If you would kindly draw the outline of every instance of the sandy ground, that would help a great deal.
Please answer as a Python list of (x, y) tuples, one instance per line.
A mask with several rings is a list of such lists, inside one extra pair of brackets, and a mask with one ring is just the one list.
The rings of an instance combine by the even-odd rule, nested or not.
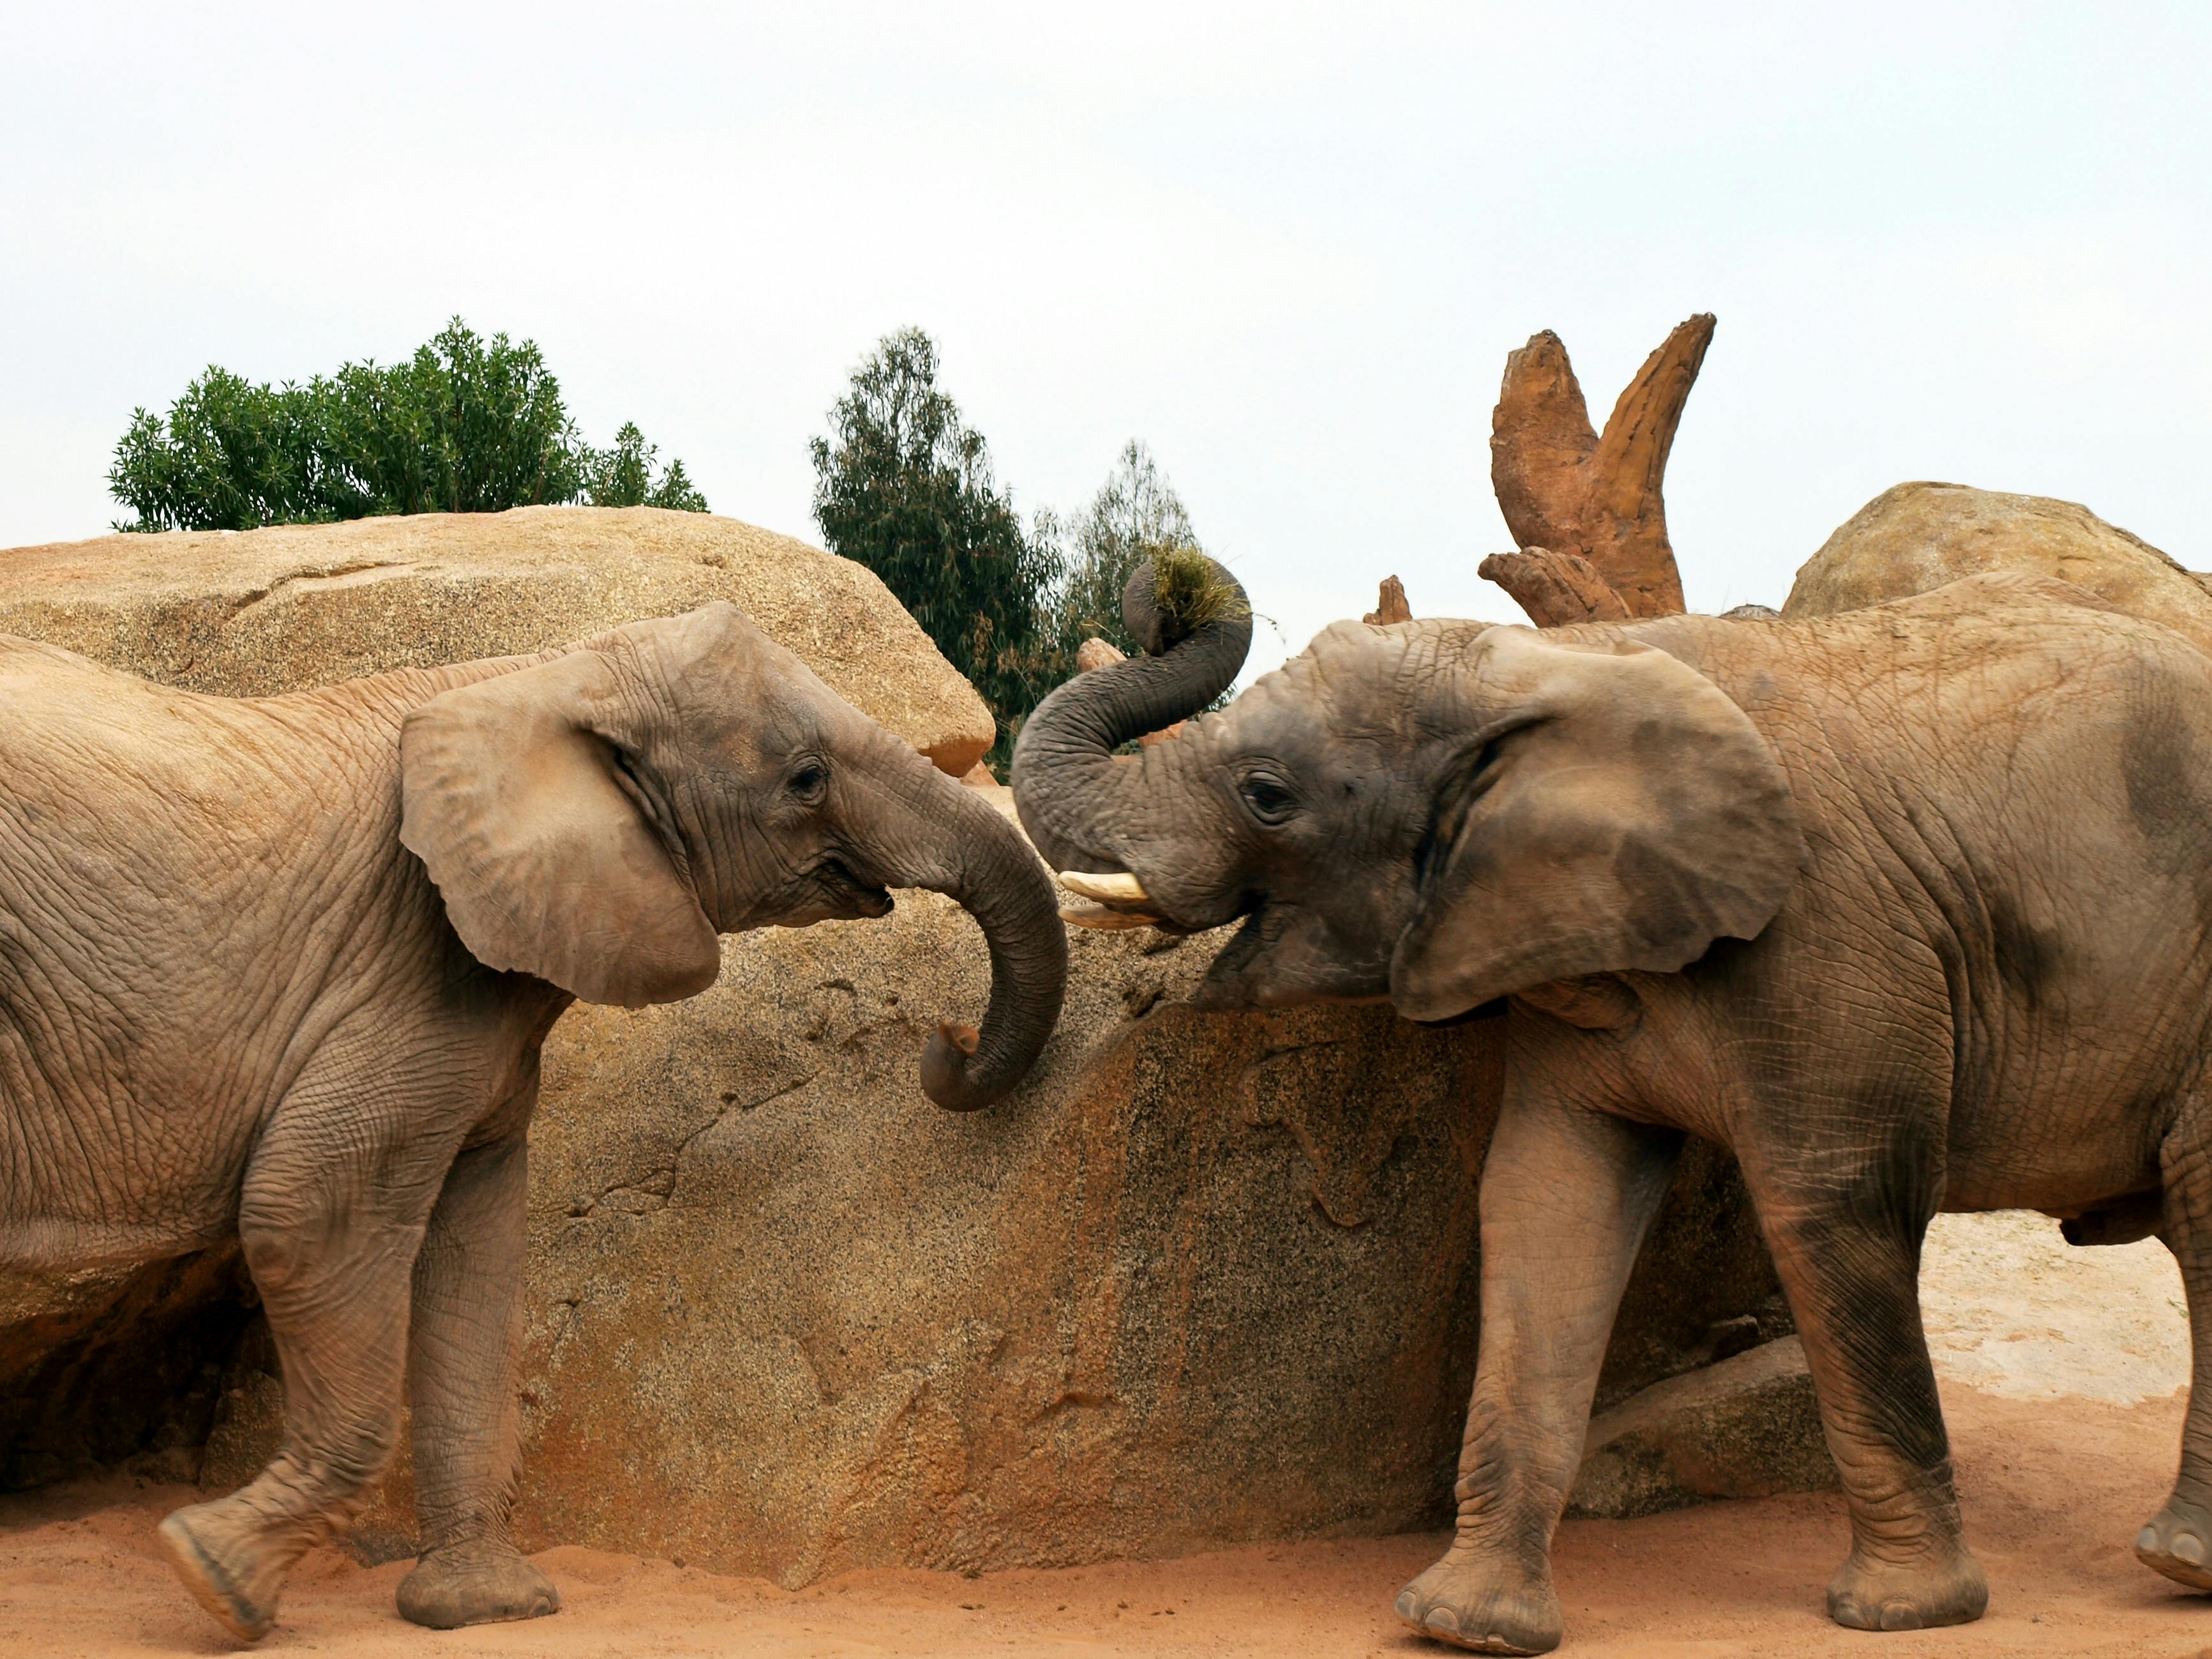
[[(2134, 1562), (2129, 1540), (2164, 1497), (2176, 1457), (2188, 1355), (2177, 1275), (2160, 1246), (2071, 1253), (2040, 1217), (1945, 1217), (1930, 1240), (1923, 1290), (1971, 1534), (1993, 1584), (1991, 1615), (1963, 1630), (1876, 1637), (1836, 1630), (1821, 1615), (1821, 1590), (1846, 1546), (1841, 1501), (1827, 1495), (1729, 1503), (1627, 1522), (1567, 1522), (1556, 1547), (1556, 1571), (1569, 1627), (1564, 1654), (1617, 1659), (1692, 1656), (2059, 1656), (2212, 1659), (2212, 1599), (2185, 1594)], [(1440, 1534), (1249, 1547), (1177, 1560), (964, 1577), (908, 1571), (851, 1574), (798, 1592), (632, 1558), (562, 1548), (538, 1557), (568, 1596), (557, 1619), (442, 1634), (414, 1630), (391, 1611), (404, 1564), (365, 1570), (331, 1551), (306, 1561), (288, 1586), (281, 1625), (260, 1650), (389, 1659), (422, 1656), (875, 1655), (1411, 1656), (1446, 1652), (1399, 1629), (1389, 1597), (1443, 1547)], [(236, 1650), (172, 1582), (149, 1542), (153, 1522), (192, 1493), (122, 1483), (0, 1500), (0, 1654), (108, 1659)]]

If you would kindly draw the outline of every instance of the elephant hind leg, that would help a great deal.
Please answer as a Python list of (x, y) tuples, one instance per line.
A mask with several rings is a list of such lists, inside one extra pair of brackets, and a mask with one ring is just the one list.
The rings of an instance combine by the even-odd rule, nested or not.
[(2187, 1303), (2192, 1349), (2192, 1377), (2176, 1485), (2164, 1508), (2144, 1526), (2135, 1542), (2137, 1558), (2170, 1579), (2199, 1591), (2212, 1591), (2212, 1113), (2199, 1096), (2185, 1104), (2161, 1148), (2164, 1200), (2160, 1235), (2178, 1260)]
[(1853, 1534), (1852, 1552), (1827, 1591), (1830, 1618), (1850, 1629), (1896, 1631), (1972, 1622), (1987, 1609), (1988, 1581), (1965, 1542), (1944, 1424), (1920, 1315), (1917, 1281), (1921, 1241), (1934, 1210), (1929, 1173), (1898, 1147), (1844, 1158), (1807, 1156), (1796, 1149), (1740, 1147), (1776, 1266), (1801, 1331), (1828, 1445), (1844, 1486)]
[(390, 1131), (366, 1119), (343, 1122), (295, 1099), (281, 1109), (254, 1154), (242, 1190), (239, 1233), (283, 1367), (286, 1400), (283, 1440), (273, 1461), (240, 1492), (175, 1511), (161, 1524), (158, 1539), (188, 1591), (236, 1637), (255, 1641), (271, 1627), (283, 1580), (299, 1556), (345, 1528), (386, 1465), (396, 1440), (408, 1331), (410, 1273), (442, 1162), (453, 1149), (393, 1144)]

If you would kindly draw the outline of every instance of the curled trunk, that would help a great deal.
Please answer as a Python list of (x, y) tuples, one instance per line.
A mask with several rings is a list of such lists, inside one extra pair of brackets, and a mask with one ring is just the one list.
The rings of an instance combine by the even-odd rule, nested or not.
[[(1249, 649), (1252, 618), (1243, 589), (1224, 568), (1208, 559), (1213, 581), (1224, 591), (1215, 618), (1194, 628), (1155, 603), (1155, 572), (1149, 560), (1133, 573), (1122, 597), (1123, 621), (1148, 653), (1083, 673), (1054, 690), (1024, 722), (1014, 748), (1012, 778), (1023, 827), (1054, 869), (1111, 872), (1128, 869), (1127, 843), (1142, 792), (1139, 766), (1118, 760), (1114, 753), (1121, 745), (1197, 714), (1232, 683)], [(1181, 747), (1170, 742), (1146, 752), (1149, 761)]]
[(881, 884), (945, 893), (972, 916), (984, 932), (991, 962), (991, 994), (980, 1030), (947, 1020), (931, 1034), (921, 1064), (923, 1090), (935, 1104), (948, 1110), (969, 1111), (989, 1106), (1016, 1087), (1028, 1073), (1056, 1023), (1064, 996), (1068, 952), (1050, 881), (1018, 830), (977, 791), (959, 785), (919, 758), (903, 751), (888, 763), (890, 785), (880, 789), (860, 820), (874, 828), (873, 845), (857, 856)]

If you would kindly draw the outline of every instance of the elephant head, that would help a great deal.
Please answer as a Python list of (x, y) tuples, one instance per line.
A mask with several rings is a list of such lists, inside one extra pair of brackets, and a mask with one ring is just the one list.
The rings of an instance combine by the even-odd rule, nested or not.
[(718, 603), (685, 615), (618, 627), (560, 656), (442, 692), (408, 715), (402, 735), (403, 843), (423, 861), (464, 945), (487, 967), (534, 974), (586, 1001), (634, 1007), (696, 995), (717, 978), (720, 933), (887, 914), (894, 886), (948, 894), (978, 920), (989, 947), (994, 983), (981, 1032), (946, 1022), (932, 1036), (922, 1061), (923, 1088), (939, 1106), (963, 1111), (989, 1104), (1022, 1080), (1056, 1022), (1065, 983), (1066, 942), (1046, 876), (1015, 829), (995, 809), (850, 706), (731, 605)]
[(1766, 741), (1727, 694), (1686, 663), (1609, 627), (1559, 636), (1460, 620), (1332, 625), (1298, 656), (1170, 741), (1116, 757), (1120, 743), (1200, 708), (1236, 675), (1249, 629), (1218, 622), (1179, 642), (1160, 640), (1141, 570), (1124, 601), (1131, 631), (1164, 653), (1084, 674), (1047, 698), (1023, 728), (1014, 756), (1015, 799), (1034, 844), (1071, 886), (1121, 912), (1187, 932), (1244, 920), (1211, 968), (1198, 1000), (1212, 1008), (1386, 999), (1413, 1019), (1448, 1020), (1507, 994), (1594, 973), (1682, 968), (1722, 936), (1753, 937), (1776, 913), (1803, 863), (1804, 845), (1786, 775)]

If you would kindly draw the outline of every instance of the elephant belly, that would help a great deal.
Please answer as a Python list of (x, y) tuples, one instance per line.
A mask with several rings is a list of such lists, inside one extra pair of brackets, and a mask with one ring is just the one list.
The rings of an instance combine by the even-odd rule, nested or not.
[(2072, 1215), (2160, 1185), (2160, 1147), (2194, 1089), (2197, 1064), (2195, 1054), (2164, 1053), (2148, 1045), (2128, 1052), (2093, 1034), (2060, 1042), (2054, 1034), (2004, 1058), (1984, 1083), (1965, 1078), (1952, 1107), (1943, 1207), (1948, 1210), (2037, 1209)]

